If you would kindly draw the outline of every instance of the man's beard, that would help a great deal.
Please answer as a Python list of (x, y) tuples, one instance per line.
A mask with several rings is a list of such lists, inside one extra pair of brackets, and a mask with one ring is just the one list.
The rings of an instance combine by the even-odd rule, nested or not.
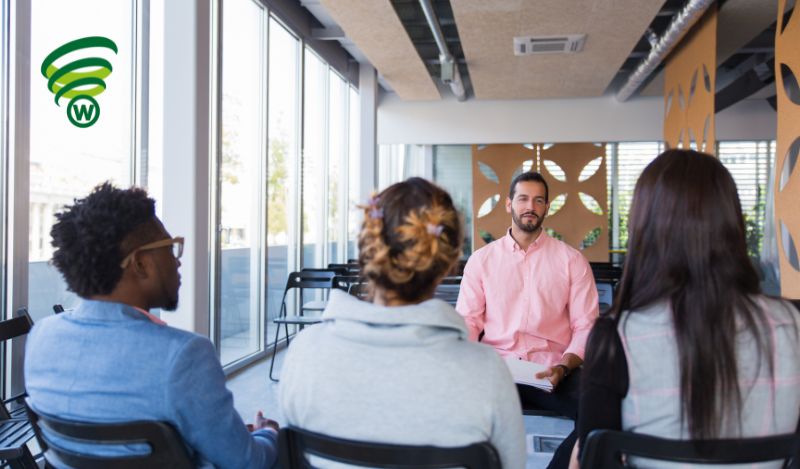
[(527, 212), (525, 213), (530, 214), (534, 217), (534, 221), (530, 223), (524, 223), (521, 216), (518, 216), (516, 212), (512, 210), (512, 218), (517, 227), (523, 231), (529, 233), (535, 232), (540, 229), (543, 222), (543, 218), (532, 212)]

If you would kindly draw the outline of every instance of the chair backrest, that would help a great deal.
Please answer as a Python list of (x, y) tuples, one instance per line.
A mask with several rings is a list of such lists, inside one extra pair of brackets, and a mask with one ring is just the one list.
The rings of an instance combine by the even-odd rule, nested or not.
[(14, 318), (3, 321), (0, 321), (0, 343), (26, 334), (32, 329), (33, 322), (26, 308), (20, 308)]
[(462, 447), (448, 448), (429, 446), (416, 446), (372, 443), (342, 439), (314, 433), (291, 427), (280, 429), (279, 440), (279, 465), (285, 469), (313, 468), (306, 455), (313, 455), (328, 460), (347, 464), (374, 467), (411, 468), (434, 468), (465, 467), (469, 469), (501, 469), (499, 456), (493, 446), (487, 442), (477, 443)]
[(594, 467), (608, 469), (630, 467), (622, 462), (622, 455), (666, 461), (694, 464), (746, 464), (782, 460), (788, 461), (785, 467), (795, 469), (800, 466), (800, 433), (756, 438), (740, 439), (695, 441), (689, 440), (671, 440), (640, 434), (607, 430), (595, 430), (589, 434), (583, 448), (581, 459), (581, 467)]
[(305, 269), (298, 272), (292, 272), (288, 275), (286, 287), (286, 292), (292, 288), (309, 289), (328, 289), (333, 288), (333, 280), (337, 272), (324, 269)]
[(795, 306), (799, 313), (800, 311), (800, 299), (789, 300)]
[[(58, 467), (67, 466), (84, 469), (113, 469), (162, 468), (189, 469), (194, 467), (181, 438), (173, 427), (167, 423), (155, 421), (141, 421), (121, 423), (91, 423), (70, 421), (36, 412), (30, 405), (29, 399), (25, 400), (26, 409), (40, 445), (44, 451), (46, 461), (53, 466)], [(46, 429), (51, 434), (57, 434), (78, 442), (99, 445), (115, 445), (146, 444), (152, 451), (145, 455), (105, 457), (89, 455), (57, 447), (52, 441), (42, 434), (42, 429)]]

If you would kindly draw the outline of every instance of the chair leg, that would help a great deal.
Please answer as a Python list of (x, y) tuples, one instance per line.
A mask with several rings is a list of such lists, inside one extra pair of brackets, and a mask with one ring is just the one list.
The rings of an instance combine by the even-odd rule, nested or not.
[(273, 371), (277, 349), (279, 333), (280, 329), (279, 323), (276, 328), (276, 332), (275, 337), (273, 348), (273, 353), (271, 359), (269, 374), (269, 379), (274, 382), (278, 382), (280, 380), (273, 378)]

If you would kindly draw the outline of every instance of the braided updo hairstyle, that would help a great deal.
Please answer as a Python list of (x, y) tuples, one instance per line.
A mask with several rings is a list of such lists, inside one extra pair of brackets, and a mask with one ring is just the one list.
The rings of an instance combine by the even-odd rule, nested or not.
[(359, 237), (359, 262), (363, 276), (368, 280), (371, 288), (380, 287), (399, 299), (412, 302), (431, 296), (438, 282), (451, 268), (461, 255), (463, 232), (459, 216), (448, 193), (425, 179), (414, 177), (402, 182), (394, 184), (372, 198), (363, 208), (365, 212), (364, 222)]

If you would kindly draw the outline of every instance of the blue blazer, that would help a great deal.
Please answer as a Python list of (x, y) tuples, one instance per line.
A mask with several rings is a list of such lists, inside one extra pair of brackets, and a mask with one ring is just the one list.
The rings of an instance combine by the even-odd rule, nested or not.
[[(46, 318), (36, 324), (27, 339), (25, 362), (25, 382), (33, 407), (41, 412), (68, 419), (91, 422), (117, 422), (139, 420), (168, 421), (178, 430), (198, 465), (211, 465), (221, 468), (269, 468), (275, 464), (277, 435), (269, 429), (249, 433), (233, 405), (232, 393), (225, 387), (225, 377), (212, 344), (204, 337), (153, 322), (135, 308), (119, 303), (84, 300), (75, 310)], [(88, 451), (100, 455), (141, 453), (142, 448), (131, 447), (93, 448)], [(67, 444), (78, 449), (87, 450), (84, 445)]]

